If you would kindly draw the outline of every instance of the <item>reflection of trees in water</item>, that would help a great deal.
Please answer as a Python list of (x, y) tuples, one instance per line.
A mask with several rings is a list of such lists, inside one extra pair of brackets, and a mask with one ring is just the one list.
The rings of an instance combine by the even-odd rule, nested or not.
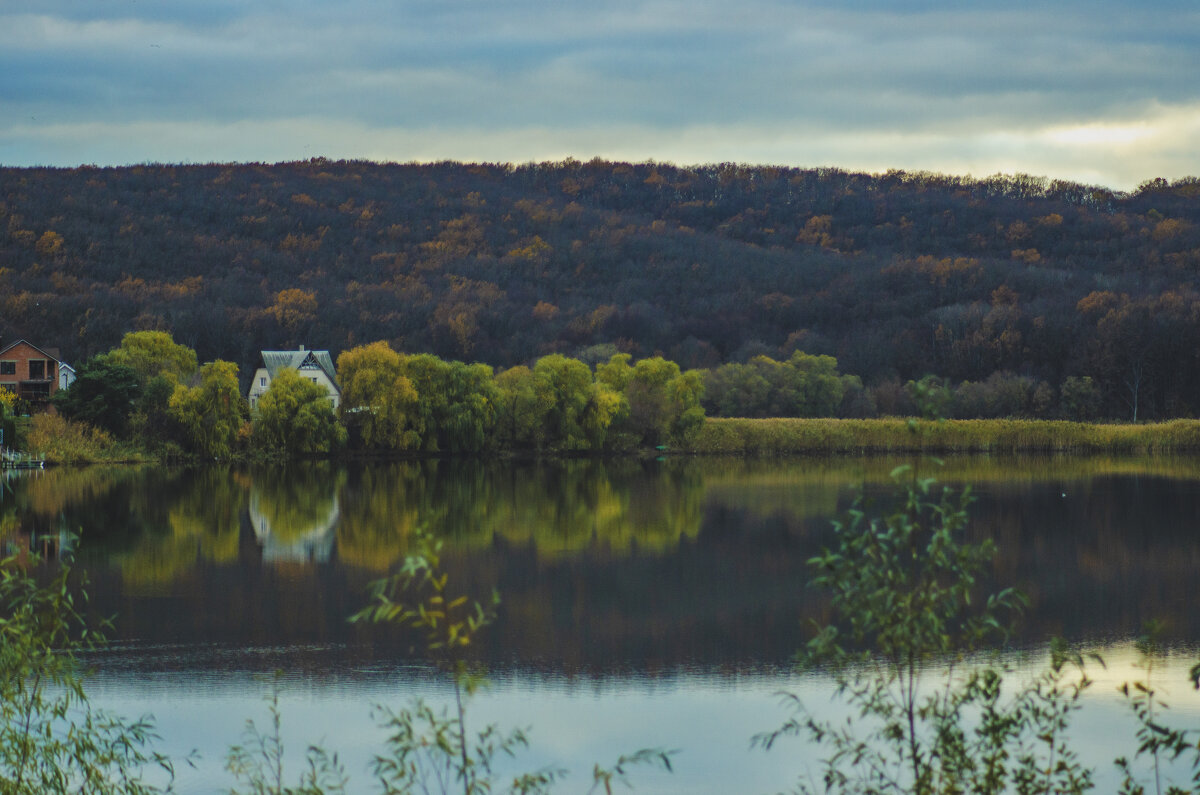
[(1060, 634), (1070, 638), (1127, 637), (1138, 632), (1146, 619), (1164, 619), (1171, 637), (1194, 642), (1200, 637), (1200, 617), (1194, 609), (1195, 574), (1200, 564), (1200, 535), (1195, 531), (1200, 517), (1200, 480), (1151, 475), (1084, 478), (1066, 477), (1019, 489), (985, 485), (973, 510), (972, 533), (995, 538), (999, 553), (995, 570), (997, 581), (1018, 586), (1032, 599), (1025, 621), (1030, 641)]
[(185, 488), (173, 488), (153, 494), (143, 494), (164, 516), (156, 527), (144, 529), (130, 549), (110, 556), (120, 566), (123, 578), (131, 588), (159, 590), (191, 574), (202, 563), (230, 564), (238, 560), (242, 550), (242, 520), (247, 517), (264, 560), (328, 560), (339, 515), (337, 491), (344, 476), (328, 463), (245, 472), (223, 467), (208, 467), (188, 473)]
[[(307, 465), (280, 470), (147, 470), (70, 485), (61, 511), (85, 532), (81, 559), (96, 566), (102, 552), (120, 571), (105, 609), (139, 625), (129, 631), (149, 639), (166, 630), (148, 624), (153, 599), (169, 592), (176, 609), (218, 637), (348, 638), (340, 620), (362, 603), (361, 583), (404, 558), (412, 529), (423, 523), (444, 538), (450, 572), (484, 596), (495, 586), (503, 596), (501, 624), (480, 650), (498, 660), (540, 660), (563, 667), (702, 664), (735, 665), (785, 661), (803, 638), (804, 619), (819, 616), (823, 606), (807, 588), (805, 560), (817, 551), (832, 519), (864, 480), (871, 494), (890, 493), (888, 472), (905, 459), (794, 459), (779, 460), (706, 459), (451, 462), (442, 460), (347, 466)], [(1031, 643), (1058, 632), (1077, 639), (1134, 632), (1146, 617), (1168, 617), (1177, 637), (1200, 637), (1200, 616), (1190, 609), (1200, 551), (1200, 466), (1186, 459), (1149, 459), (1141, 475), (1128, 474), (1136, 462), (1110, 459), (1023, 459), (1008, 468), (1000, 460), (949, 460), (943, 478), (947, 483), (974, 482), (971, 533), (994, 536), (1000, 553), (993, 571), (998, 585), (1017, 584), (1034, 598), (1023, 625)], [(256, 511), (281, 545), (315, 535), (333, 546), (333, 565), (288, 564), (258, 550), (249, 520), (252, 493)], [(29, 517), (30, 496), (18, 486), (11, 500)]]
[(485, 540), (499, 537), (511, 544), (527, 545), (535, 549), (539, 558), (552, 558), (589, 550), (601, 550), (609, 554), (625, 555), (633, 551), (664, 553), (674, 549), (683, 538), (694, 538), (699, 530), (704, 483), (692, 467), (682, 464), (648, 464), (628, 460), (616, 461), (574, 460), (538, 464), (498, 475), (497, 493), (479, 528)]
[(408, 540), (413, 530), (429, 517), (422, 508), (424, 485), (430, 470), (436, 468), (436, 461), (355, 466), (346, 472), (340, 491), (341, 515), (336, 533), (337, 555), (340, 562), (377, 571), (385, 570), (408, 552)]
[(188, 487), (173, 493), (166, 509), (166, 523), (158, 529), (144, 531), (130, 550), (113, 556), (128, 586), (135, 590), (161, 590), (177, 579), (189, 575), (200, 561), (231, 562), (237, 558), (242, 513), (246, 504), (246, 481), (226, 467), (209, 467), (197, 471), (188, 480)]
[(694, 468), (686, 465), (647, 465), (634, 461), (607, 462), (589, 459), (534, 462), (465, 462), (431, 461), (358, 467), (351, 471), (342, 490), (342, 515), (337, 534), (338, 560), (381, 570), (403, 558), (411, 531), (421, 523), (456, 549), (484, 549), (498, 540), (533, 547), (539, 556), (549, 558), (594, 548), (622, 554), (632, 549), (667, 551), (698, 532), (704, 483)]
[(83, 504), (94, 503), (120, 486), (141, 482), (148, 472), (148, 468), (143, 466), (102, 466), (74, 467), (61, 466), (37, 471), (19, 479), (13, 479), (7, 499), (11, 499), (22, 513), (33, 518), (56, 518), (69, 509)]

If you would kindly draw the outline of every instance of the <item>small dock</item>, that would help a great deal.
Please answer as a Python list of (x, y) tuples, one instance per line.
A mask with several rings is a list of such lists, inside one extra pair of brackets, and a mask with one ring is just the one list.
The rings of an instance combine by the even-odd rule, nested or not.
[(45, 469), (45, 455), (35, 455), (30, 453), (14, 451), (8, 448), (0, 447), (0, 469)]

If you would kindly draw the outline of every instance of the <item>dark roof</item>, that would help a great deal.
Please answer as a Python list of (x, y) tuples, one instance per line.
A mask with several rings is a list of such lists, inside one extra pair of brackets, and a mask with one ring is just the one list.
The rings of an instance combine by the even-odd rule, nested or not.
[(61, 362), (61, 355), (58, 348), (44, 348), (33, 344), (23, 339), (19, 339), (14, 342), (0, 348), (0, 355), (2, 355), (11, 349), (21, 344), (26, 344), (57, 362)]
[(334, 364), (328, 351), (308, 350), (282, 351), (265, 351), (261, 352), (264, 367), (273, 380), (280, 370), (289, 367), (299, 370), (303, 366), (316, 367), (324, 372), (336, 389), (341, 392), (336, 380)]

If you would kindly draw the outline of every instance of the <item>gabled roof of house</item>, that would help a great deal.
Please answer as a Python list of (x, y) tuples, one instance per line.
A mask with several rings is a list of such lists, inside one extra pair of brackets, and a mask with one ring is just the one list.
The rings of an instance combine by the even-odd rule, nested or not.
[(21, 344), (25, 344), (57, 362), (61, 362), (61, 355), (58, 348), (43, 348), (33, 344), (23, 339), (19, 339), (0, 348), (0, 355), (2, 355), (11, 349)]
[(308, 350), (282, 351), (265, 351), (261, 352), (264, 367), (272, 379), (276, 376), (279, 370), (290, 367), (298, 370), (305, 366), (318, 368), (323, 371), (335, 388), (340, 392), (340, 388), (336, 381), (334, 364), (331, 356), (328, 351)]

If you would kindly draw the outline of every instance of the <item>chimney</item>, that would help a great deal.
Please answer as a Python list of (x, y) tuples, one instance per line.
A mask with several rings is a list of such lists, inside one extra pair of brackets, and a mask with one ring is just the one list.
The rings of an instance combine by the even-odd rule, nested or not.
[(306, 349), (305, 350), (305, 345), (301, 344), (299, 346), (299, 350), (300, 352), (304, 352)]

